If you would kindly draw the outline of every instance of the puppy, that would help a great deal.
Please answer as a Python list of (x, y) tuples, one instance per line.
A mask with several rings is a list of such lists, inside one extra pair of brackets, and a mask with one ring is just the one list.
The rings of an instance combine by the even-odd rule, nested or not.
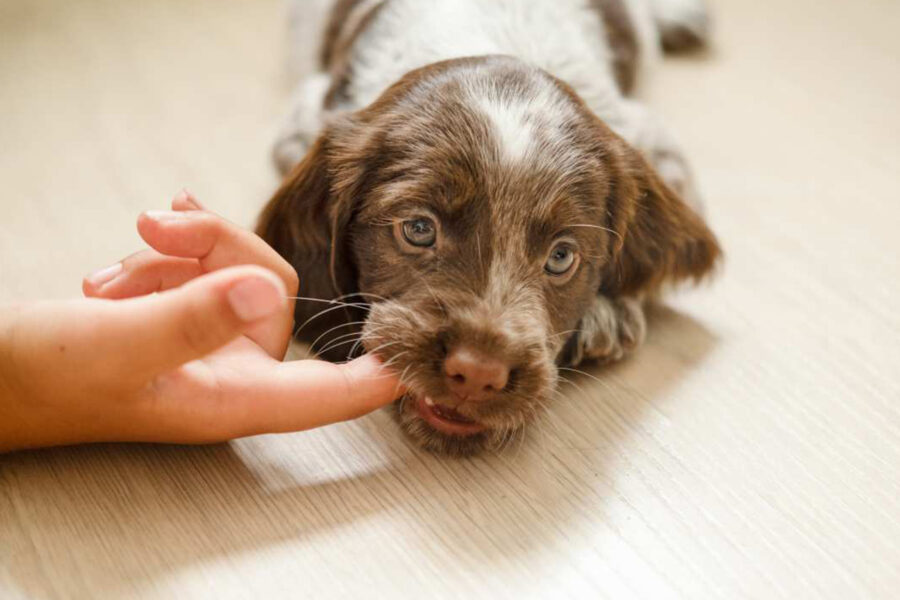
[(558, 365), (617, 360), (640, 344), (646, 331), (642, 302), (667, 283), (703, 278), (714, 266), (721, 252), (714, 236), (691, 204), (695, 198), (688, 167), (676, 145), (646, 110), (625, 97), (657, 47), (682, 48), (704, 42), (707, 18), (702, 3), (687, 0), (342, 0), (334, 5), (321, 56), (322, 71), (302, 82), (274, 155), (287, 177), (261, 216), (258, 233), (295, 266), (302, 282), (296, 317), (300, 336), (325, 358), (341, 361), (362, 351), (375, 353), (400, 375), (409, 393), (397, 404), (398, 419), (407, 433), (429, 450), (460, 456), (500, 446), (546, 406), (554, 393)]

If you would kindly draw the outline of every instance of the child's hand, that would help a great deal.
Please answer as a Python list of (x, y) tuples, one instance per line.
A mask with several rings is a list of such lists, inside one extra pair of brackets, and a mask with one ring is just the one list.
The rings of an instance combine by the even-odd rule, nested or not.
[(95, 441), (216, 442), (253, 434), (302, 430), (357, 417), (392, 401), (400, 393), (399, 382), (371, 356), (342, 365), (311, 361), (281, 362), (290, 340), (297, 273), (258, 237), (205, 210), (186, 194), (178, 195), (170, 212), (150, 212), (139, 217), (138, 231), (151, 248), (85, 279), (84, 292), (88, 299), (0, 308), (0, 450)]

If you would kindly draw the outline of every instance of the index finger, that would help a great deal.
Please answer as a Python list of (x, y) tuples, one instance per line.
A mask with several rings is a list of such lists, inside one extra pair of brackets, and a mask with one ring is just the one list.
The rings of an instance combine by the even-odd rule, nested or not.
[(255, 381), (234, 400), (244, 406), (236, 407), (242, 416), (240, 421), (241, 435), (290, 432), (310, 429), (360, 417), (390, 403), (402, 395), (403, 389), (397, 376), (372, 355), (366, 355), (348, 363), (337, 364), (314, 360), (303, 360), (276, 364), (274, 373), (263, 382)]
[(147, 211), (139, 216), (137, 226), (140, 236), (153, 248), (164, 255), (198, 259), (204, 271), (208, 272), (232, 266), (255, 264), (271, 270), (283, 280), (289, 294), (295, 294), (299, 286), (297, 275), (292, 266), (264, 241), (255, 234), (234, 224), (220, 216), (206, 210), (178, 210), (174, 211)]

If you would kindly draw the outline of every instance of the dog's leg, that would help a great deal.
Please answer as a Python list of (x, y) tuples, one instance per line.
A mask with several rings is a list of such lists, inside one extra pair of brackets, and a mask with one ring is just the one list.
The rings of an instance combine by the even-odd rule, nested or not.
[(611, 298), (598, 296), (582, 319), (567, 363), (573, 366), (585, 361), (596, 361), (602, 363), (609, 363), (619, 360), (639, 346), (646, 336), (646, 321), (642, 303), (639, 299), (631, 297)]
[(650, 5), (663, 48), (668, 52), (675, 52), (689, 50), (706, 46), (709, 42), (710, 32), (710, 24), (709, 11), (704, 0), (650, 0)]
[(273, 159), (280, 172), (285, 175), (301, 160), (320, 132), (324, 122), (325, 112), (324, 105), (326, 95), (331, 85), (331, 77), (326, 73), (319, 72), (308, 76), (299, 83), (291, 98), (288, 112), (279, 128), (273, 148)]

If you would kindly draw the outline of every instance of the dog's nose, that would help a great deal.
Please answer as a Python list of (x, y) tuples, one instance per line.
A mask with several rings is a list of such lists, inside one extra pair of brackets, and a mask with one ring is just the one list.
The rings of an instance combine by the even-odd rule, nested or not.
[(444, 362), (444, 369), (448, 386), (451, 392), (464, 399), (477, 401), (484, 400), (505, 388), (509, 379), (510, 369), (508, 365), (502, 361), (466, 347), (460, 347), (451, 351)]

